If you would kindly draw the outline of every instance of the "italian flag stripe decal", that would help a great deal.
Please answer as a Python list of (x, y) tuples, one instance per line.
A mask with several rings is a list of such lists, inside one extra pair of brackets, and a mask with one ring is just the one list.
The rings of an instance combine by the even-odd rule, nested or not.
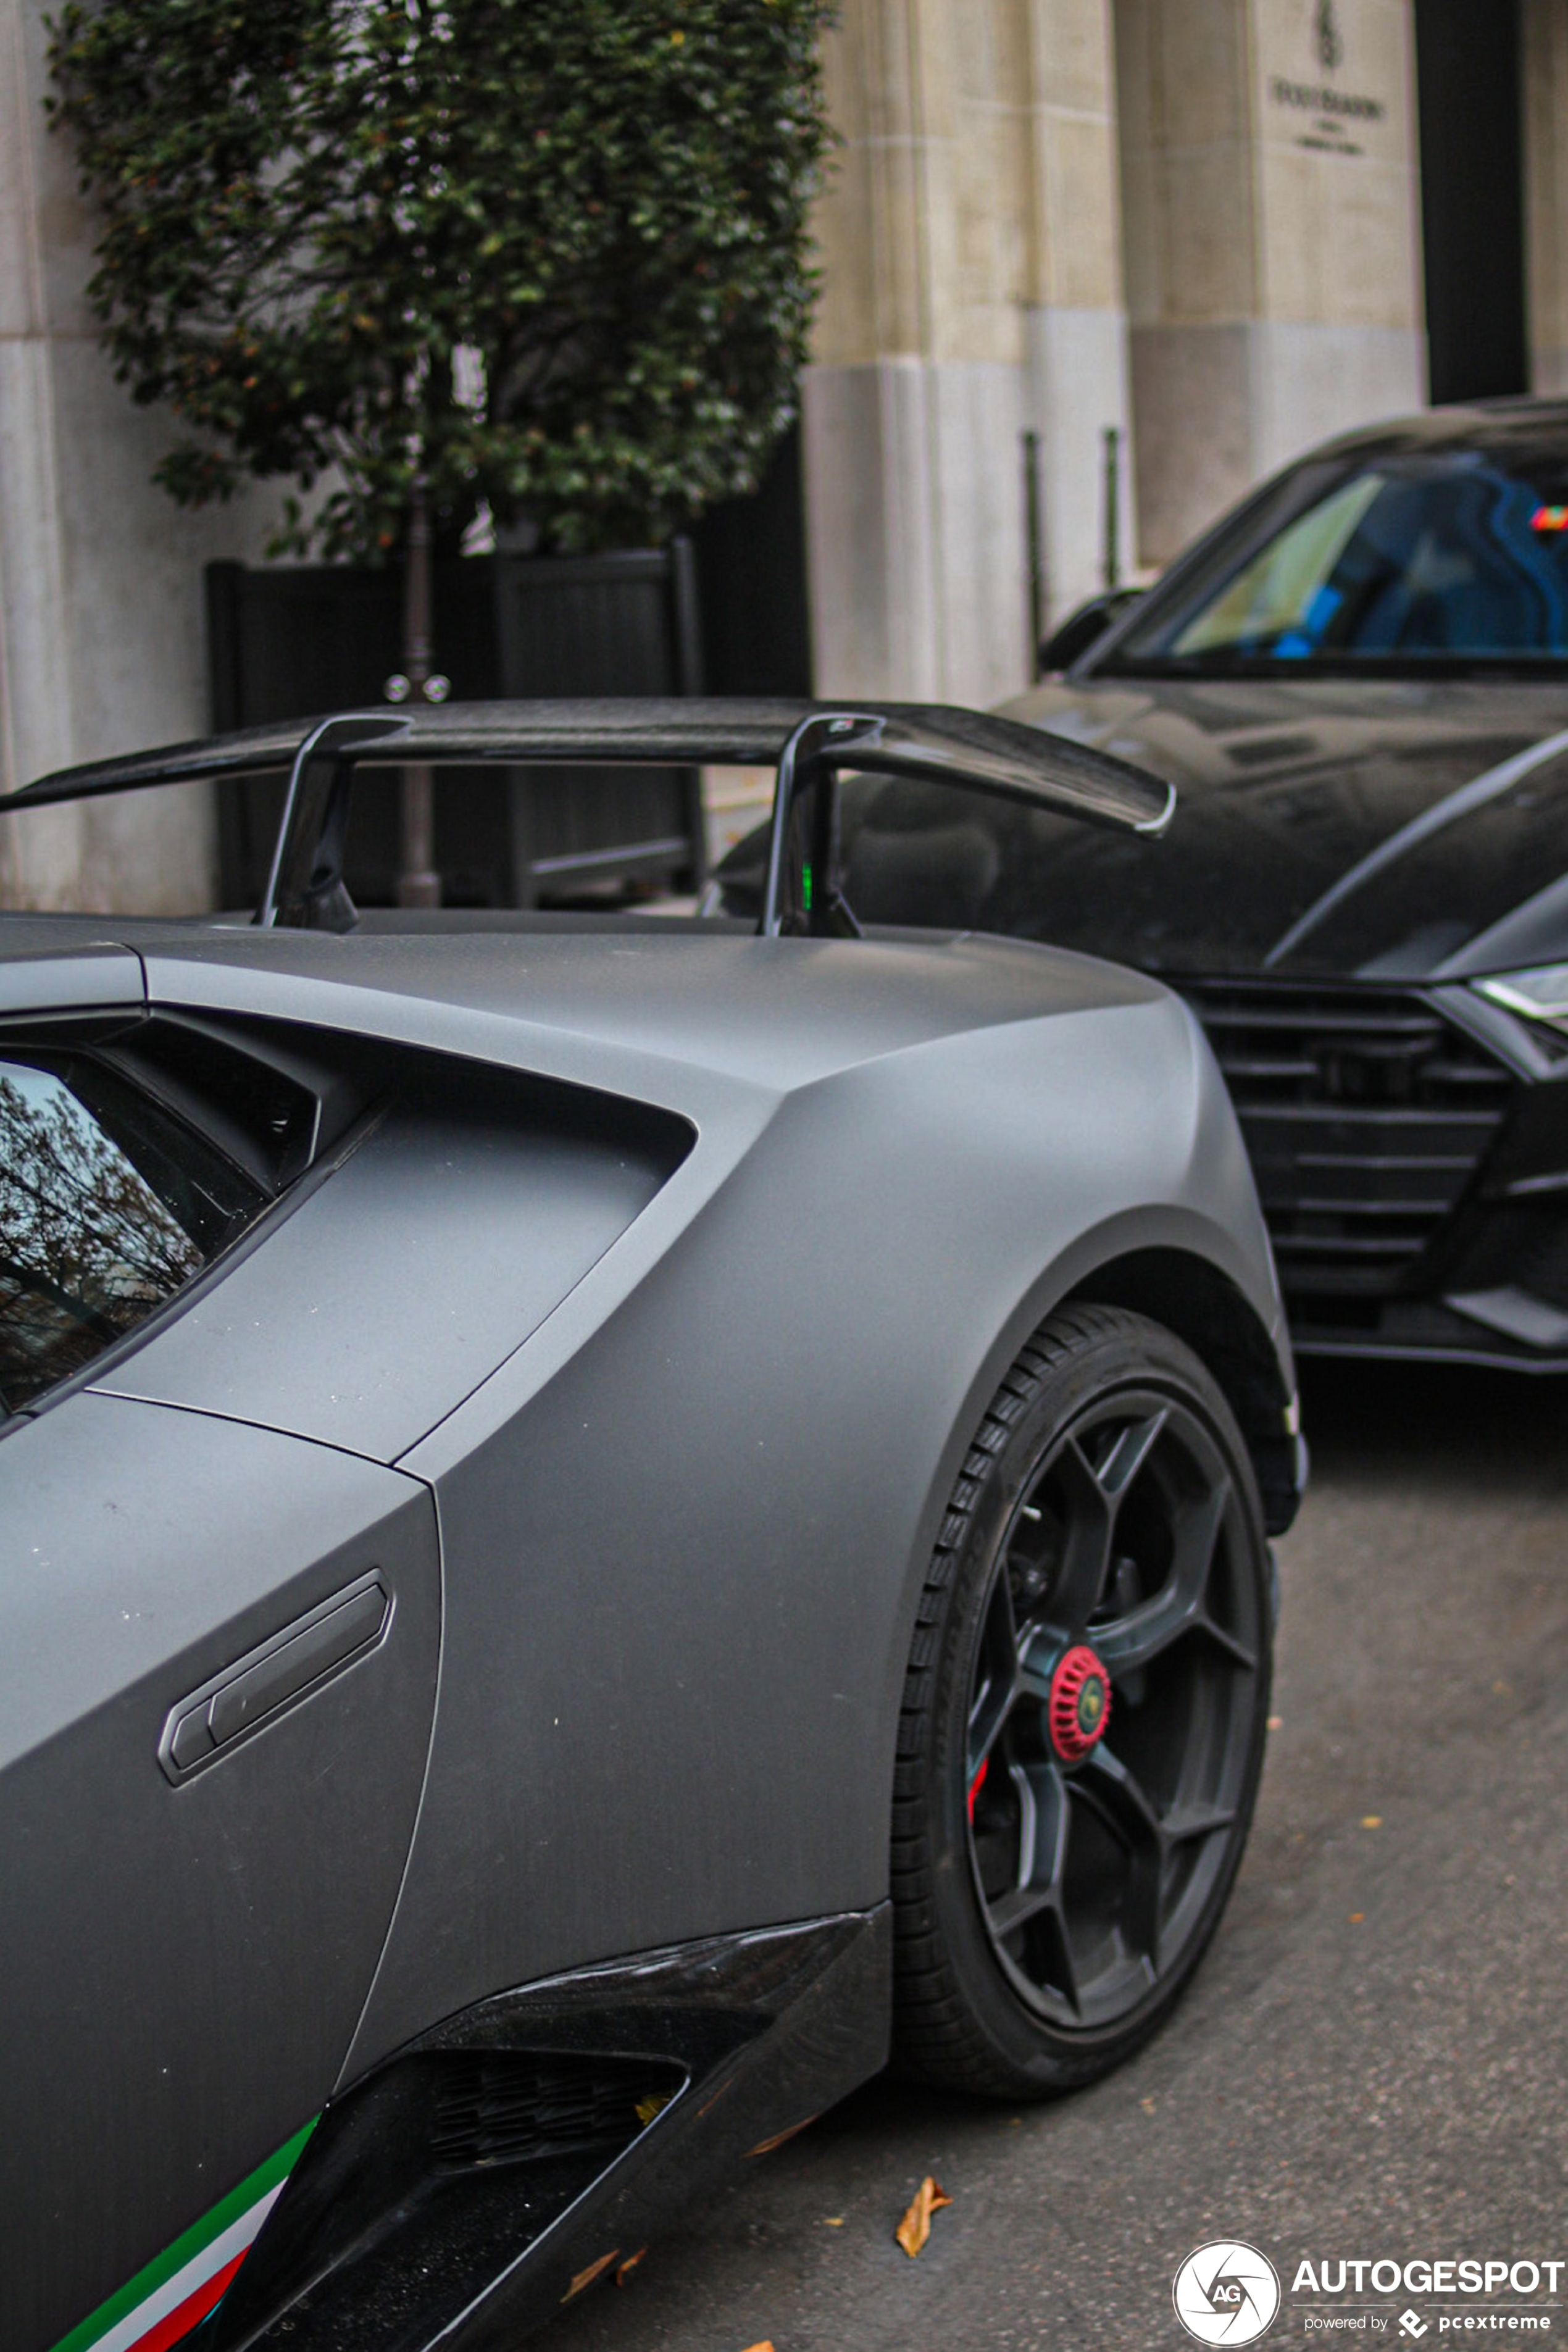
[(58, 2343), (53, 2352), (166, 2352), (211, 2312), (239, 2268), (316, 2126), (314, 2119), (127, 2284)]

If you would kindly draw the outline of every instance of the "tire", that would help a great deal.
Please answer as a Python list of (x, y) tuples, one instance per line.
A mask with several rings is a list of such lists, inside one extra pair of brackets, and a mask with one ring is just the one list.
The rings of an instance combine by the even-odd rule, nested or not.
[(1262, 1762), (1270, 1678), (1270, 1560), (1249, 1456), (1224, 1396), (1197, 1357), (1163, 1327), (1123, 1310), (1088, 1306), (1059, 1310), (1022, 1349), (977, 1429), (952, 1491), (921, 1601), (900, 1715), (890, 1870), (895, 1916), (895, 2051), (904, 2070), (949, 2087), (1013, 2099), (1055, 2095), (1095, 2080), (1142, 2045), (1174, 2006), (1218, 1923), (1246, 1843)]

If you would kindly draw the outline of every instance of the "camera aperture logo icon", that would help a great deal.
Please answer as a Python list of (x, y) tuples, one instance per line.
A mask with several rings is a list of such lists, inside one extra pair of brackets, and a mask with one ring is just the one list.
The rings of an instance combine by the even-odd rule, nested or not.
[(1282, 2295), (1279, 2277), (1270, 2261), (1254, 2248), (1239, 2242), (1215, 2241), (1195, 2249), (1182, 2263), (1173, 2284), (1173, 2299), (1176, 2316), (1188, 2334), (1205, 2346), (1246, 2346), (1267, 2332), (1278, 2315)]

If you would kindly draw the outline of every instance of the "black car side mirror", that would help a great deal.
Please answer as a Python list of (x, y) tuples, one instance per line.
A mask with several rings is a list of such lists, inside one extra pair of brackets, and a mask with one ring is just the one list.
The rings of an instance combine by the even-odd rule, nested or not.
[(1068, 670), (1103, 635), (1130, 605), (1147, 593), (1142, 588), (1127, 587), (1100, 593), (1079, 604), (1039, 646), (1037, 659), (1039, 677)]

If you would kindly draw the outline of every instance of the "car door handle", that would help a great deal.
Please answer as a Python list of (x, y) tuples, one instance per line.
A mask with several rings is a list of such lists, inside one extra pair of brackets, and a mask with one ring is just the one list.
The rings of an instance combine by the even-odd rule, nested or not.
[(174, 1706), (166, 1718), (158, 1753), (165, 1775), (176, 1782), (298, 1700), (305, 1697), (380, 1641), (389, 1622), (391, 1604), (378, 1573), (373, 1570), (241, 1658)]

